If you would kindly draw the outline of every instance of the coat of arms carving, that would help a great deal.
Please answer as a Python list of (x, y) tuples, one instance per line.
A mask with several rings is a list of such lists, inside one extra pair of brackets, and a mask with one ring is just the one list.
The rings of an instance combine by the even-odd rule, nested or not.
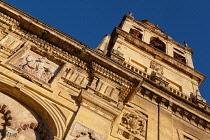
[(142, 117), (141, 116), (141, 115), (135, 112), (131, 113), (124, 113), (121, 120), (121, 125), (125, 128), (130, 132), (135, 135), (139, 135), (145, 137), (146, 129), (146, 119)]

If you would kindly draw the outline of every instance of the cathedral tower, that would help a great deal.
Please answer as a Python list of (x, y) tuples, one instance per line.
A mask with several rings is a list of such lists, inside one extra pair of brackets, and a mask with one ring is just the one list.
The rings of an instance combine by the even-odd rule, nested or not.
[(175, 41), (158, 27), (147, 20), (135, 20), (132, 14), (126, 14), (123, 18), (119, 26), (114, 29), (111, 35), (106, 35), (97, 48), (93, 49), (70, 36), (67, 35), (10, 5), (0, 0), (0, 124), (0, 139), (5, 140), (120, 140), (210, 140), (210, 115), (209, 106), (199, 93), (199, 87), (205, 78), (205, 76), (194, 69), (192, 59), (193, 51), (188, 47), (186, 41), (183, 46)]

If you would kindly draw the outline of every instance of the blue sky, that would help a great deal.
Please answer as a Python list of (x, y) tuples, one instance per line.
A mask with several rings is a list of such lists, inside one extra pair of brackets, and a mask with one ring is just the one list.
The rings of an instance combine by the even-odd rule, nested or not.
[(134, 17), (138, 20), (149, 19), (154, 24), (158, 24), (160, 28), (176, 41), (182, 44), (184, 41), (188, 41), (188, 46), (193, 49), (194, 53), (193, 57), (195, 69), (206, 75), (207, 79), (203, 83), (200, 88), (201, 95), (207, 100), (208, 104), (210, 104), (210, 68), (209, 64), (210, 56), (210, 34), (210, 0), (158, 0), (160, 1), (152, 0), (92, 0), (33, 0), (3, 0), (6, 2), (16, 7), (38, 19), (71, 36), (93, 48), (97, 47), (105, 34), (110, 34), (116, 25), (117, 27), (125, 13), (132, 12)]

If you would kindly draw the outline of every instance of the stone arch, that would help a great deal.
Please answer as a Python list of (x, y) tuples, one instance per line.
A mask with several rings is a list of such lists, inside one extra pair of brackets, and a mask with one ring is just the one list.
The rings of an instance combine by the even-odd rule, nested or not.
[[(53, 136), (49, 133), (48, 128), (41, 118), (39, 118), (37, 114), (32, 110), (16, 100), (10, 97), (3, 93), (0, 93), (0, 98), (2, 99), (0, 102), (3, 102), (3, 104), (0, 104), (1, 124), (0, 133), (1, 131), (0, 139), (7, 140), (7, 139), (14, 140), (21, 138), (24, 139), (31, 140), (35, 139), (40, 140), (51, 140)], [(32, 131), (29, 132), (30, 128)]]
[(165, 43), (158, 38), (154, 37), (151, 37), (150, 40), (150, 45), (158, 49), (163, 52), (166, 52), (166, 47)]
[[(2, 92), (7, 95), (19, 101), (24, 104), (30, 108), (40, 116), (46, 123), (49, 128), (52, 135), (58, 139), (62, 139), (64, 131), (64, 126), (59, 118), (59, 117), (56, 112), (51, 106), (51, 105), (38, 95), (32, 93), (34, 92), (30, 90), (29, 89), (24, 87), (20, 89), (19, 90), (19, 86), (17, 86), (17, 82), (11, 83), (7, 83), (9, 79), (5, 79), (0, 81), (0, 92)], [(22, 125), (24, 125), (23, 123)]]

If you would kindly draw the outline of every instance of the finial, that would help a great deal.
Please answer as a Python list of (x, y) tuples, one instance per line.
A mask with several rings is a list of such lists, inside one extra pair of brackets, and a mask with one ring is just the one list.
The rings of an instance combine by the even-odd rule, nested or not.
[(187, 47), (188, 47), (187, 41), (186, 43), (184, 40), (184, 46)]
[(159, 25), (154, 25), (158, 28), (159, 28)]
[(129, 14), (131, 17), (133, 13), (131, 12)]

